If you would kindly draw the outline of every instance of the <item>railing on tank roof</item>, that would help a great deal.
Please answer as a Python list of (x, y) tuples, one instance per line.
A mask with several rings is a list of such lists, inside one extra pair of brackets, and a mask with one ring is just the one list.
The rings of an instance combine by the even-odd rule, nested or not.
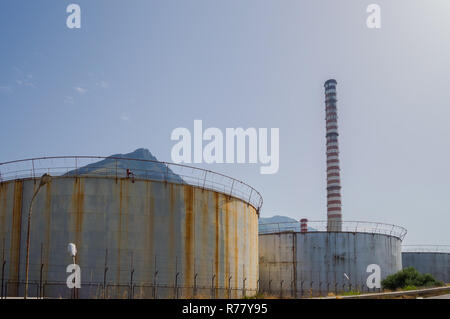
[(445, 253), (450, 253), (450, 245), (402, 245), (402, 252), (426, 252)]
[[(358, 221), (341, 221), (341, 232), (361, 233), (380, 234), (388, 235), (396, 237), (402, 241), (408, 231), (400, 226), (390, 224), (374, 222)], [(259, 234), (265, 234), (285, 232), (300, 232), (300, 222), (295, 221), (295, 222), (265, 223), (259, 223)], [(327, 232), (327, 221), (308, 221), (307, 224), (308, 229), (307, 232)]]
[[(226, 195), (238, 198), (251, 205), (259, 212), (263, 202), (261, 194), (252, 187), (241, 181), (220, 173), (181, 164), (150, 160), (114, 157), (88, 156), (56, 156), (25, 159), (0, 163), (0, 182), (11, 180), (29, 178), (39, 178), (42, 174), (47, 173), (53, 176), (67, 177), (82, 176), (96, 176), (122, 178), (127, 177), (191, 185), (204, 189), (216, 191)], [(100, 166), (98, 161), (108, 161), (107, 166)], [(145, 168), (136, 168), (140, 165)], [(127, 172), (127, 168), (132, 170)]]

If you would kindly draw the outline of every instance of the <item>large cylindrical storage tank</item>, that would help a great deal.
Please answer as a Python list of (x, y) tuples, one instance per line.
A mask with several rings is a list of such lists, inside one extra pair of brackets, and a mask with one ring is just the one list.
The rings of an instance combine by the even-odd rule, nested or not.
[[(137, 178), (102, 176), (57, 176), (41, 188), (32, 206), (31, 238), (29, 268), (29, 296), (37, 296), (70, 298), (74, 292), (66, 286), (67, 276), (66, 267), (74, 262), (66, 250), (69, 243), (74, 243), (78, 251), (75, 262), (81, 267), (81, 288), (77, 290), (78, 298), (235, 298), (256, 293), (258, 276), (258, 212), (255, 206), (237, 197), (221, 192), (191, 185)], [(24, 296), (27, 237), (27, 217), (32, 197), (40, 182), (37, 177), (4, 181), (0, 185), (0, 257), (4, 263), (2, 275), (2, 294), (9, 296)]]
[[(310, 222), (311, 228), (306, 232), (298, 232), (298, 225), (291, 230), (286, 227), (276, 227), (282, 231), (276, 232), (267, 231), (259, 235), (259, 244), (260, 290), (270, 295), (295, 298), (322, 295), (352, 290), (363, 291), (375, 291), (367, 286), (367, 278), (374, 271), (367, 266), (375, 264), (379, 266), (381, 279), (402, 269), (401, 248), (402, 236), (393, 235), (391, 231), (386, 233), (376, 230), (375, 225), (363, 233), (361, 226), (347, 222), (342, 222), (343, 232), (337, 232), (319, 231), (326, 228), (326, 222)], [(355, 231), (344, 231), (351, 229)]]
[(402, 262), (403, 268), (409, 267), (413, 267), (421, 273), (433, 275), (436, 279), (445, 283), (450, 283), (450, 246), (447, 246), (446, 248), (435, 246), (424, 248), (426, 247), (409, 248), (405, 251), (402, 252)]

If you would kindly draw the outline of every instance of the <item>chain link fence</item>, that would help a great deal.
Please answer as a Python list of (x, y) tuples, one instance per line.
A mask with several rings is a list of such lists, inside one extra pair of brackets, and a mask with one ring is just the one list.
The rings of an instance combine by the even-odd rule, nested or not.
[[(81, 283), (81, 288), (69, 289), (66, 282), (32, 281), (28, 282), (28, 298), (85, 299), (185, 299), (189, 298), (198, 299), (225, 299), (251, 297), (258, 293), (258, 289), (249, 289), (244, 286), (240, 287), (229, 287), (205, 286), (201, 285), (197, 286), (181, 286), (147, 283), (140, 283), (118, 284), (111, 282), (104, 283), (96, 282)], [(25, 281), (3, 280), (0, 290), (0, 299), (11, 297), (23, 297), (25, 290)]]
[[(107, 283), (105, 287), (102, 283), (82, 283), (81, 288), (69, 289), (65, 282), (40, 282), (29, 281), (28, 296), (30, 298), (83, 299), (184, 299), (188, 298), (199, 299), (224, 299), (249, 297), (257, 294), (257, 290), (253, 289), (232, 288), (220, 287), (208, 287), (202, 286), (194, 287), (142, 284), (132, 284), (134, 285)], [(11, 297), (20, 297), (24, 296), (25, 286), (25, 281), (7, 281), (2, 288), (0, 295), (0, 299)]]
[(345, 274), (331, 271), (326, 273), (322, 271), (305, 270), (296, 274), (296, 278), (291, 278), (284, 276), (284, 279), (280, 280), (280, 276), (276, 275), (272, 277), (270, 275), (263, 281), (259, 281), (259, 293), (263, 295), (279, 298), (300, 298), (321, 297), (330, 295), (369, 293), (381, 292), (381, 288), (369, 288), (366, 282), (367, 278), (367, 274), (355, 275), (349, 274), (348, 277), (344, 277)]
[[(133, 264), (133, 254), (124, 254), (120, 267), (105, 249), (96, 252), (100, 262), (87, 266), (81, 266), (81, 289), (68, 289), (67, 279), (70, 274), (66, 271), (68, 264), (49, 263), (42, 259), (38, 262), (34, 261), (29, 264), (30, 276), (28, 294), (30, 298), (97, 299), (184, 299), (188, 298), (211, 299), (223, 299), (252, 297), (258, 293), (257, 278), (257, 273), (246, 272), (245, 264), (241, 264), (237, 272), (229, 275), (223, 273), (217, 274), (214, 270), (215, 264), (213, 259), (210, 263), (210, 269), (198, 267), (207, 264), (201, 257), (197, 259), (190, 276), (192, 285), (184, 285), (187, 274), (183, 273), (178, 255), (173, 263), (165, 256), (156, 255), (153, 263), (137, 265)], [(22, 271), (26, 264), (22, 262), (13, 266), (8, 259), (8, 251), (3, 248), (0, 252), (1, 267), (0, 272), (0, 298), (15, 297), (23, 297), (25, 293), (25, 282)], [(40, 256), (44, 255), (45, 251), (41, 249)], [(231, 263), (228, 269), (232, 269)]]

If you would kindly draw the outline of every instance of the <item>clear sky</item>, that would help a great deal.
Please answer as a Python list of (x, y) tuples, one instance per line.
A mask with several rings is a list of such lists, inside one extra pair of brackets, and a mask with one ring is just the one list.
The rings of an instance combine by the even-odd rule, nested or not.
[[(160, 160), (171, 161), (171, 131), (178, 126), (193, 129), (193, 119), (202, 119), (204, 127), (233, 128), (280, 128), (280, 169), (276, 175), (259, 175), (259, 165), (229, 164), (198, 165), (241, 179), (258, 189), (264, 197), (262, 216), (280, 215), (317, 220), (326, 219), (326, 191), (325, 132), (323, 82), (329, 78), (337, 79), (344, 219), (375, 221), (397, 224), (408, 228), (406, 244), (450, 244), (450, 124), (450, 0), (192, 0), (188, 1), (158, 0), (107, 1), (93, 0), (2, 0), (0, 4), (0, 162), (31, 157), (59, 155), (106, 155), (129, 152), (141, 147), (148, 148)], [(66, 27), (66, 6), (72, 2), (79, 4), (82, 10), (82, 28), (74, 31)], [(381, 5), (381, 29), (368, 29), (366, 8), (371, 2)]]

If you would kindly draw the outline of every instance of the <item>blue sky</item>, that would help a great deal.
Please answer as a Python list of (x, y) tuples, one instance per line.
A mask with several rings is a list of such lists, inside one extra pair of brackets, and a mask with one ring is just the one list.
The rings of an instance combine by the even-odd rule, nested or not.
[[(199, 166), (218, 171), (245, 181), (260, 191), (264, 198), (262, 216), (281, 215), (318, 220), (326, 218), (325, 132), (323, 82), (329, 78), (337, 78), (343, 194), (343, 215), (346, 220), (366, 220), (398, 224), (409, 229), (405, 244), (450, 244), (450, 213), (447, 201), (450, 197), (450, 124), (449, 84), (450, 76), (450, 2), (445, 0), (347, 1), (280, 0), (100, 1), (74, 1), (82, 8), (82, 29), (72, 31), (66, 27), (66, 8), (70, 1), (54, 0), (2, 0), (0, 6), (0, 162), (30, 157), (60, 155), (105, 155), (129, 152), (140, 147), (148, 148), (160, 160), (170, 161), (170, 152), (174, 142), (170, 140), (171, 131), (178, 126), (193, 129), (193, 119), (202, 119), (204, 127), (280, 128), (280, 169), (276, 175), (259, 175), (259, 165), (216, 164)], [(366, 28), (366, 6), (377, 2), (382, 8), (382, 27), (378, 31)]]

